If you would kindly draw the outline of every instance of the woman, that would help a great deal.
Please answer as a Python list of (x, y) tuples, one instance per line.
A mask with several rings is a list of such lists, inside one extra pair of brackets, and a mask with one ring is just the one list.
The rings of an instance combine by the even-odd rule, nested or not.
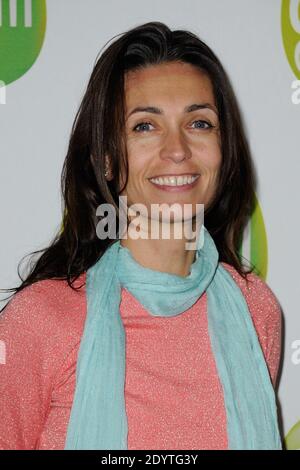
[[(277, 299), (265, 282), (244, 266), (238, 253), (240, 236), (253, 207), (255, 188), (254, 172), (236, 101), (228, 77), (216, 56), (198, 37), (187, 31), (172, 31), (162, 23), (152, 22), (134, 28), (115, 40), (98, 59), (73, 126), (68, 152), (63, 169), (62, 184), (65, 204), (63, 228), (32, 269), (4, 310), (1, 317), (1, 339), (6, 345), (6, 364), (2, 365), (0, 447), (8, 449), (282, 449), (277, 420), (275, 388), (280, 357), (281, 312)], [(98, 207), (105, 203), (116, 209), (117, 238), (100, 236)], [(120, 195), (130, 207), (138, 203), (142, 209), (137, 223), (128, 212), (124, 233), (120, 228), (123, 213), (119, 209)], [(188, 249), (186, 232), (178, 238), (174, 231), (188, 222), (196, 235), (196, 243)], [(156, 229), (171, 228), (169, 237), (154, 237), (149, 227), (150, 220)], [(162, 209), (158, 216), (152, 215), (151, 208), (158, 204)], [(185, 206), (192, 210), (187, 217), (180, 212)], [(198, 220), (204, 203), (204, 223)], [(175, 207), (169, 219), (168, 207)]]

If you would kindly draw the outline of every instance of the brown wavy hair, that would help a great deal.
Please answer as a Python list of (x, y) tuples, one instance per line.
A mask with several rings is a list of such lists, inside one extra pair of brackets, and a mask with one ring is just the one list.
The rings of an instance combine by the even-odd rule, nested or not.
[[(96, 214), (96, 208), (103, 203), (113, 204), (118, 215), (118, 197), (124, 188), (120, 188), (120, 171), (125, 171), (125, 187), (128, 177), (128, 169), (125, 136), (125, 112), (124, 79), (126, 72), (174, 61), (188, 63), (198, 68), (210, 78), (219, 115), (221, 138), (222, 160), (216, 195), (204, 214), (205, 225), (219, 250), (219, 260), (231, 264), (245, 279), (254, 268), (244, 267), (239, 251), (243, 230), (254, 208), (256, 178), (239, 108), (229, 79), (221, 63), (212, 50), (192, 32), (184, 30), (171, 30), (162, 22), (150, 22), (138, 26), (112, 38), (116, 39), (97, 58), (85, 92), (72, 126), (68, 149), (61, 176), (61, 187), (63, 203), (63, 218), (62, 229), (56, 234), (48, 247), (31, 253), (32, 258), (29, 273), (24, 280), (19, 270), (22, 259), (18, 266), (18, 274), (22, 282), (20, 286), (2, 291), (16, 293), (31, 284), (44, 279), (65, 279), (71, 288), (80, 289), (73, 285), (76, 279), (100, 258), (112, 241), (98, 239), (95, 228), (99, 220)], [(114, 178), (108, 182), (104, 176), (105, 154), (110, 156)], [(36, 262), (32, 260), (36, 254), (41, 254)]]

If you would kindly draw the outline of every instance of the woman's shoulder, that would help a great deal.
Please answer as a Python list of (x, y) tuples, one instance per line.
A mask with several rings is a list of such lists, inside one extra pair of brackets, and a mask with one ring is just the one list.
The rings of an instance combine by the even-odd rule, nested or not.
[[(41, 342), (55, 342), (57, 346), (76, 341), (81, 334), (83, 329), (86, 313), (85, 286), (76, 291), (69, 286), (66, 280), (46, 279), (34, 283), (24, 288), (13, 296), (0, 314), (0, 336), (7, 334), (8, 338), (20, 334), (25, 335), (36, 343)], [(75, 288), (81, 286), (85, 280), (85, 272), (74, 283)]]
[(34, 449), (43, 430), (49, 411), (53, 405), (65, 407), (72, 399), (72, 389), (75, 377), (77, 354), (85, 319), (85, 288), (75, 291), (63, 280), (49, 280), (38, 281), (15, 293), (0, 315), (0, 344), (1, 348), (0, 363), (0, 416), (0, 449)]
[(281, 309), (279, 301), (275, 294), (267, 283), (259, 276), (254, 272), (247, 274), (246, 278), (243, 278), (235, 268), (231, 265), (222, 261), (221, 263), (223, 266), (231, 275), (240, 288), (243, 294), (250, 303), (256, 305), (264, 306), (264, 307), (268, 306), (268, 311), (263, 311), (262, 313), (273, 315), (278, 315), (278, 313)]
[(223, 267), (229, 272), (239, 287), (245, 298), (256, 331), (266, 360), (268, 365), (272, 380), (274, 385), (276, 383), (281, 354), (282, 334), (282, 312), (280, 304), (276, 296), (268, 284), (256, 274), (252, 272), (247, 275), (245, 280), (234, 267), (222, 261)]

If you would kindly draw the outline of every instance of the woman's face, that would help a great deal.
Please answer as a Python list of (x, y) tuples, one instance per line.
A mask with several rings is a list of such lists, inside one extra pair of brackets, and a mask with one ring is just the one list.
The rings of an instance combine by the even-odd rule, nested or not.
[(127, 197), (127, 204), (142, 203), (150, 210), (151, 204), (193, 204), (193, 215), (195, 215), (196, 203), (207, 205), (214, 196), (221, 160), (221, 150), (218, 115), (210, 79), (199, 70), (191, 65), (183, 63), (168, 63), (149, 67), (143, 70), (128, 72), (125, 78), (126, 124), (126, 135), (129, 173), (127, 185), (121, 195)]

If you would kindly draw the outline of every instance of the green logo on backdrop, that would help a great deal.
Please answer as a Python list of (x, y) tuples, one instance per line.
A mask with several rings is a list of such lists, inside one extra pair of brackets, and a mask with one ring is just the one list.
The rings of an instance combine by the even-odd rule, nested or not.
[(281, 22), (282, 36), (284, 48), (290, 65), (292, 70), (296, 77), (300, 79), (300, 0), (282, 0), (281, 15)]
[(298, 421), (290, 430), (285, 438), (286, 449), (289, 450), (300, 450), (300, 421)]
[[(300, 80), (300, 0), (282, 0), (281, 17), (281, 23), (283, 43), (288, 60), (292, 70), (296, 77)], [(284, 440), (285, 440), (286, 450), (300, 450), (300, 421), (298, 421), (289, 431)]]
[(46, 28), (46, 0), (0, 0), (0, 78), (6, 85), (16, 80), (26, 73), (34, 63), (38, 56), (42, 47)]
[(262, 213), (257, 197), (256, 196), (254, 209), (252, 215), (246, 228), (242, 235), (239, 247), (239, 254), (249, 261), (255, 266), (255, 271), (262, 279), (266, 280), (268, 267), (268, 250), (266, 230)]

